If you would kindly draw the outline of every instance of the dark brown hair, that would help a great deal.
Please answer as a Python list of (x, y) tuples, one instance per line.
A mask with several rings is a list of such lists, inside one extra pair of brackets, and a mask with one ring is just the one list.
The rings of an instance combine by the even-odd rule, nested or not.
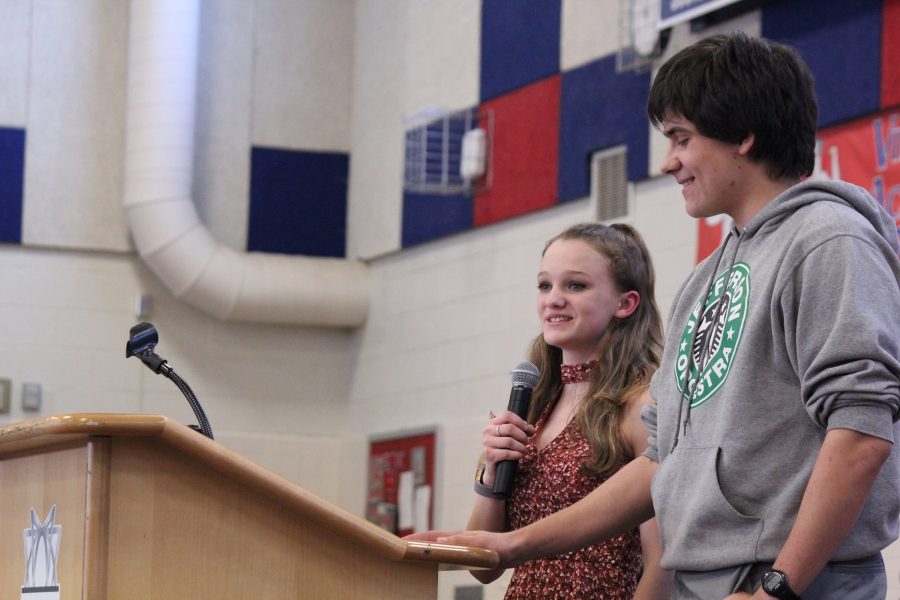
[(755, 137), (748, 157), (765, 164), (770, 179), (798, 178), (811, 174), (814, 167), (815, 141), (818, 111), (812, 74), (803, 59), (789, 46), (737, 32), (707, 37), (679, 51), (661, 66), (653, 82), (648, 98), (647, 113), (654, 126), (659, 127), (667, 118), (680, 116), (692, 122), (701, 135), (731, 144), (739, 144), (751, 134)]

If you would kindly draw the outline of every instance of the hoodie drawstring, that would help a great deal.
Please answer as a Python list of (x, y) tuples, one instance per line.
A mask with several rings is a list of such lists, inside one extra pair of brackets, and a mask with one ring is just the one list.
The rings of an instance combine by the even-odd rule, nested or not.
[[(694, 354), (693, 350), (700, 327), (700, 322), (706, 309), (710, 294), (717, 276), (717, 272), (730, 238), (736, 237), (737, 244), (725, 277), (726, 287), (737, 259), (738, 251), (743, 237), (740, 233), (736, 236), (731, 229), (720, 247), (705, 291), (702, 297), (696, 323), (693, 331), (688, 349), (689, 358), (683, 381), (677, 416), (677, 424), (672, 451), (677, 447), (683, 426), (683, 434), (687, 436), (687, 430), (690, 420), (694, 392), (690, 388), (691, 372), (691, 367), (694, 363)], [(699, 356), (701, 361), (707, 354), (714, 335), (709, 335), (704, 340)], [(714, 324), (718, 322), (723, 302), (719, 300), (712, 320)], [(687, 413), (682, 423), (682, 418), (685, 400), (687, 400)], [(703, 374), (699, 362), (697, 366), (698, 373), (697, 380)]]

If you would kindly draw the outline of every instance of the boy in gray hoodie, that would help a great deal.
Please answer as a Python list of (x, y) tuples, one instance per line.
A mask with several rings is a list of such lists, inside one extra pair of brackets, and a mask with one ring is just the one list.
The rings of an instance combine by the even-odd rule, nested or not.
[(672, 146), (661, 169), (680, 182), (687, 212), (697, 218), (726, 213), (735, 223), (719, 250), (696, 268), (675, 297), (663, 361), (650, 389), (656, 403), (644, 415), (655, 437), (645, 455), (659, 464), (651, 489), (664, 550), (662, 566), (677, 569), (676, 584), (683, 597), (722, 597), (708, 586), (720, 576), (735, 579), (734, 589), (764, 588), (757, 597), (795, 598), (801, 591), (811, 598), (883, 598), (887, 590), (880, 550), (896, 539), (900, 506), (898, 453), (892, 451), (900, 408), (900, 278), (896, 223), (863, 189), (838, 181), (800, 180), (813, 172), (816, 114), (812, 79), (803, 61), (787, 47), (737, 34), (708, 38), (680, 52), (659, 70), (647, 105), (651, 120), (670, 140)]
[(656, 514), (663, 546), (662, 566), (676, 570), (675, 599), (797, 598), (873, 600), (887, 595), (881, 550), (897, 538), (900, 507), (900, 454), (894, 447), (900, 415), (900, 271), (896, 222), (862, 189), (842, 182), (802, 180), (813, 171), (817, 111), (812, 78), (805, 63), (791, 48), (738, 33), (707, 38), (680, 51), (660, 68), (649, 95), (648, 114), (671, 142), (663, 167), (681, 186), (687, 213), (697, 218), (726, 213), (734, 222), (731, 233), (714, 255), (698, 265), (679, 290), (671, 311), (662, 365), (653, 379), (644, 418), (651, 432), (649, 448), (582, 501), (528, 527), (505, 533), (432, 534), (441, 542), (495, 548), (503, 566), (513, 566), (536, 557), (562, 553), (619, 534)]

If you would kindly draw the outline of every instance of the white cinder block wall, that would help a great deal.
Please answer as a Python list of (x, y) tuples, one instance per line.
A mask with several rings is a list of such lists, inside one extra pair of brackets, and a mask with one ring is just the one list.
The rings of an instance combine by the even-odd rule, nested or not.
[[(508, 370), (524, 356), (538, 328), (534, 312), (534, 279), (543, 242), (569, 224), (592, 218), (587, 199), (399, 252), (404, 117), (426, 107), (463, 108), (478, 104), (480, 1), (360, 0), (207, 0), (202, 7), (194, 199), (202, 219), (220, 241), (241, 250), (246, 244), (250, 146), (254, 145), (350, 152), (348, 255), (369, 260), (376, 284), (368, 324), (356, 331), (225, 323), (175, 301), (133, 253), (121, 208), (128, 4), (119, 0), (0, 0), (0, 84), (0, 125), (27, 129), (23, 245), (0, 245), (0, 376), (13, 380), (13, 410), (0, 423), (69, 411), (148, 412), (192, 423), (192, 413), (174, 386), (123, 355), (136, 295), (149, 294), (154, 301), (150, 319), (160, 330), (159, 352), (187, 379), (204, 403), (219, 441), (356, 513), (363, 514), (368, 438), (432, 427), (438, 431), (435, 526), (463, 527), (472, 503), (471, 480), (486, 413), (504, 409), (509, 387)], [(656, 263), (660, 309), (666, 314), (674, 291), (694, 262), (695, 229), (683, 212), (679, 192), (667, 177), (638, 182), (632, 223), (644, 233)], [(562, 68), (569, 69), (614, 51), (617, 38), (618, 0), (563, 0)], [(43, 384), (45, 406), (39, 415), (21, 412), (20, 385), (27, 380)], [(441, 575), (440, 598), (450, 600), (455, 586), (475, 584), (466, 572)], [(758, 18), (752, 14), (721, 27), (758, 30)], [(664, 142), (652, 137), (651, 171), (659, 164)], [(673, 48), (688, 42), (690, 33), (683, 27), (673, 33)], [(488, 587), (486, 598), (502, 597), (503, 582)], [(900, 552), (892, 549), (890, 571), (895, 581)]]

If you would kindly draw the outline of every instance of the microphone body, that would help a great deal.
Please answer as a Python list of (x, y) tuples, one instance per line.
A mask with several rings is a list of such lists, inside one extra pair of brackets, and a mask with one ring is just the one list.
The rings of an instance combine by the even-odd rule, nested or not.
[[(522, 362), (512, 370), (512, 387), (507, 409), (523, 419), (527, 419), (533, 389), (539, 379), (539, 371), (531, 362)], [(518, 461), (509, 460), (500, 462), (497, 466), (492, 490), (495, 495), (504, 499), (509, 497), (517, 471)]]

